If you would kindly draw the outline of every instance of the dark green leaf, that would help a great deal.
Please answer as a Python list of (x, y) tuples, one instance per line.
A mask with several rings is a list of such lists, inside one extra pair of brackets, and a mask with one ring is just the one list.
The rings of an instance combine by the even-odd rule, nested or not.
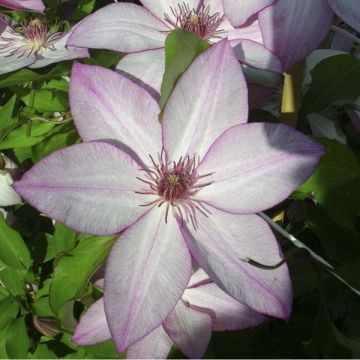
[(12, 296), (8, 296), (7, 298), (0, 300), (0, 329), (3, 329), (8, 323), (16, 318), (19, 308), (19, 306), (15, 300)]
[(15, 116), (15, 106), (17, 102), (17, 97), (15, 94), (11, 99), (7, 101), (7, 102), (4, 106), (0, 107), (0, 131), (2, 131), (7, 128), (11, 126), (15, 125), (17, 120)]
[(13, 296), (24, 295), (25, 293), (25, 279), (27, 274), (27, 270), (21, 270), (6, 266), (0, 261), (0, 280), (5, 287)]
[(322, 110), (329, 105), (338, 101), (352, 102), (358, 98), (360, 93), (360, 60), (354, 56), (349, 54), (343, 54), (330, 57), (320, 62), (311, 72), (312, 81), (311, 86), (305, 95), (303, 104), (302, 113), (306, 114)]
[(55, 270), (53, 281), (50, 288), (50, 304), (54, 312), (57, 314), (62, 306), (68, 301), (79, 298), (83, 293), (90, 277), (94, 272), (106, 258), (114, 239), (113, 235), (106, 237), (91, 237), (80, 240), (77, 246), (73, 249), (69, 255), (62, 256), (59, 261)]
[(160, 109), (162, 110), (167, 102), (176, 83), (183, 73), (197, 56), (209, 47), (208, 43), (200, 39), (192, 33), (181, 29), (178, 29), (171, 32), (167, 37), (165, 43), (165, 53), (166, 57), (165, 64), (165, 71), (162, 82), (161, 88)]
[(11, 323), (7, 329), (6, 336), (6, 350), (10, 358), (26, 358), (30, 344), (30, 343), (26, 328), (25, 319), (22, 317), (15, 320)]
[(29, 268), (31, 264), (31, 260), (29, 251), (27, 247), (18, 232), (17, 232), (7, 225), (2, 214), (0, 214), (0, 260), (6, 265), (19, 269)]

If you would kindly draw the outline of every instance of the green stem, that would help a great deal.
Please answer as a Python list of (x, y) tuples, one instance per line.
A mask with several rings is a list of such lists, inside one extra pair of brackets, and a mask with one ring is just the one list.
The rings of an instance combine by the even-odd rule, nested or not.
[[(32, 82), (31, 85), (31, 89), (29, 103), (29, 107), (32, 108), (33, 108), (35, 99), (35, 87), (34, 89), (35, 82)], [(31, 131), (32, 121), (30, 118), (27, 123), (26, 136), (29, 137), (31, 136)]]

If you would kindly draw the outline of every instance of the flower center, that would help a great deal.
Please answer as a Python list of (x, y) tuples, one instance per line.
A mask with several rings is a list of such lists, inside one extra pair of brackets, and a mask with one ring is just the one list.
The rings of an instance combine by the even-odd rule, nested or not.
[(147, 185), (147, 187), (135, 192), (139, 194), (156, 196), (156, 199), (145, 203), (139, 206), (156, 206), (160, 207), (166, 203), (165, 222), (167, 223), (170, 207), (174, 214), (180, 218), (182, 224), (190, 219), (195, 229), (197, 226), (196, 212), (200, 212), (207, 217), (210, 212), (203, 203), (195, 198), (196, 193), (202, 188), (210, 185), (212, 182), (202, 182), (200, 180), (213, 174), (198, 175), (196, 171), (196, 163), (195, 158), (190, 158), (189, 156), (181, 157), (178, 162), (168, 162), (164, 151), (161, 152), (158, 164), (151, 155), (149, 155), (153, 166), (147, 168), (141, 169), (145, 174), (145, 178), (136, 178)]
[(20, 57), (40, 54), (43, 49), (56, 50), (54, 43), (64, 35), (61, 33), (54, 33), (48, 32), (48, 28), (44, 19), (34, 19), (27, 22), (26, 20), (20, 27), (14, 28), (9, 27), (7, 31), (0, 35), (0, 41), (1, 42), (0, 49), (0, 53), (6, 53), (5, 57), (14, 56)]
[(182, 4), (178, 4), (177, 8), (170, 7), (172, 16), (164, 13), (165, 21), (169, 23), (172, 27), (184, 29), (193, 33), (203, 40), (207, 40), (211, 37), (219, 37), (219, 34), (224, 31), (219, 29), (220, 24), (223, 22), (223, 15), (217, 13), (210, 15), (210, 7), (208, 4), (207, 6), (203, 5), (197, 10), (189, 8), (189, 5), (184, 2)]

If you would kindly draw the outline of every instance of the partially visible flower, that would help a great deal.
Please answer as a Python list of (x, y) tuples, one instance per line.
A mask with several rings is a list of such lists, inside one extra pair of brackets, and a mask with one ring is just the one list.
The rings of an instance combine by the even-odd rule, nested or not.
[[(274, 54), (263, 45), (261, 30), (256, 19), (242, 28), (234, 29), (224, 14), (221, 0), (163, 0), (159, 1), (149, 0), (141, 0), (143, 6), (127, 3), (116, 3), (104, 7), (84, 19), (77, 25), (68, 41), (69, 45), (91, 48), (101, 48), (128, 53), (137, 53), (151, 50), (153, 58), (159, 57), (157, 61), (164, 62), (163, 52), (156, 50), (164, 47), (166, 36), (171, 30), (181, 28), (192, 32), (202, 39), (211, 43), (215, 43), (226, 37), (237, 49), (236, 54), (239, 60), (254, 67), (280, 72), (282, 71), (281, 64)], [(247, 16), (255, 15), (259, 9), (248, 7)], [(146, 67), (149, 63), (141, 63), (138, 68)]]
[(88, 56), (88, 50), (71, 47), (66, 47), (66, 42), (72, 31), (65, 33), (54, 33), (48, 30), (45, 20), (39, 18), (24, 22), (21, 26), (15, 26), (11, 24), (4, 19), (0, 17), (0, 74), (2, 74), (16, 70), (23, 67), (38, 68), (57, 62), (65, 60), (69, 60)]
[(356, 129), (360, 132), (360, 111), (353, 109), (349, 109), (347, 112), (350, 118)]
[[(160, 326), (156, 328), (142, 339), (127, 348), (127, 358), (166, 358), (174, 343), (188, 358), (201, 358), (204, 354), (209, 343), (212, 331), (225, 331), (240, 330), (258, 325), (266, 321), (266, 317), (237, 301), (220, 289), (207, 275), (202, 269), (198, 269), (192, 276), (188, 285), (175, 307)], [(91, 345), (111, 339), (110, 331), (107, 323), (103, 299), (101, 298), (90, 307), (81, 318), (73, 336), (73, 341), (78, 345)]]
[(360, 32), (360, 5), (358, 0), (327, 0), (335, 13), (349, 25), (355, 29), (356, 31)]
[(39, 12), (43, 12), (45, 8), (44, 3), (40, 0), (0, 0), (0, 6), (2, 6), (13, 9), (20, 10), (30, 11)]
[(20, 197), (11, 186), (14, 180), (20, 178), (20, 173), (17, 165), (8, 158), (4, 154), (0, 153), (0, 207), (13, 205), (21, 203), (22, 201)]

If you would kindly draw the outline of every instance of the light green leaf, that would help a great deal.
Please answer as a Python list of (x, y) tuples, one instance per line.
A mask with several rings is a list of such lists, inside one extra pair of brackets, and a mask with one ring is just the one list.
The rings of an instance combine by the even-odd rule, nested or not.
[(55, 227), (54, 239), (55, 243), (55, 249), (57, 254), (61, 253), (65, 253), (73, 249), (76, 243), (77, 235), (77, 233), (71, 229), (62, 224), (56, 222)]
[(0, 329), (2, 329), (9, 323), (16, 318), (19, 309), (19, 305), (18, 304), (12, 296), (8, 296), (0, 301)]
[[(41, 90), (35, 90), (34, 102), (32, 107), (39, 111), (60, 112), (68, 110), (69, 106), (68, 99), (68, 94), (65, 92), (57, 90), (39, 89)], [(22, 101), (28, 106), (30, 106), (31, 99), (30, 101), (31, 96), (30, 91), (26, 91), (23, 95), (20, 95)]]
[(90, 277), (106, 258), (114, 240), (114, 236), (106, 237), (90, 237), (80, 240), (77, 246), (68, 254), (61, 257), (56, 267), (52, 283), (50, 287), (50, 306), (57, 315), (62, 306), (68, 301), (79, 298), (83, 293)]
[(1, 106), (0, 107), (0, 131), (2, 131), (7, 128), (14, 125), (14, 123), (15, 125), (17, 120), (15, 116), (15, 107), (17, 103), (17, 96), (15, 95), (10, 99), (9, 99), (5, 105)]
[(27, 354), (30, 345), (30, 341), (26, 329), (25, 318), (21, 317), (13, 321), (8, 327), (6, 333), (6, 350), (10, 358), (25, 358)]
[(177, 81), (183, 73), (197, 56), (209, 47), (208, 43), (202, 40), (192, 33), (181, 29), (178, 29), (171, 32), (167, 37), (165, 43), (165, 53), (166, 57), (165, 64), (165, 71), (161, 87), (160, 109), (163, 110)]

